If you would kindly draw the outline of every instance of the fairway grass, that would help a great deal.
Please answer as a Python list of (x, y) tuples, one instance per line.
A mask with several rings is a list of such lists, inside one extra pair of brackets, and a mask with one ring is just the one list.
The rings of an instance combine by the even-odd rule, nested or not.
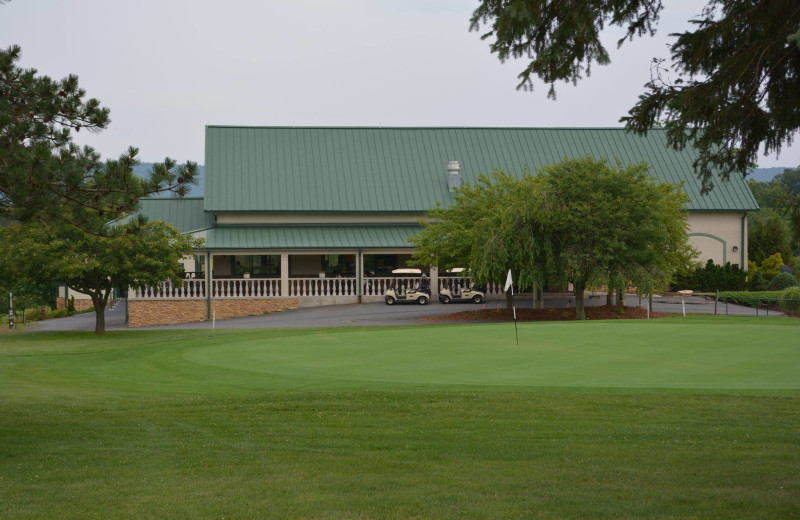
[(124, 331), (101, 337), (80, 333), (26, 333), (0, 336), (0, 518), (25, 518), (787, 518), (800, 515), (800, 325), (799, 320), (707, 317), (648, 321), (520, 324), (520, 346), (516, 346), (511, 324), (390, 328), (280, 329), (249, 331)]

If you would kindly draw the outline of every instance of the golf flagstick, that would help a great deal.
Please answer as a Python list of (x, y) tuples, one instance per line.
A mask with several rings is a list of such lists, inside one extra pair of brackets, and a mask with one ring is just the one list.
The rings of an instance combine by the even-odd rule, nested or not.
[(515, 306), (513, 286), (513, 282), (511, 270), (509, 270), (504, 290), (505, 291), (511, 290), (512, 304), (513, 316), (515, 328), (515, 335), (517, 347), (519, 345), (518, 336), (517, 322)]

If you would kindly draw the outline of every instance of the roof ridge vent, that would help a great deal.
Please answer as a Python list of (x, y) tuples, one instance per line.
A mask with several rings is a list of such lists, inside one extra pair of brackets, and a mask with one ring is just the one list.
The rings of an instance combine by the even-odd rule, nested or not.
[(453, 192), (462, 185), (462, 181), (460, 173), (461, 167), (460, 163), (456, 159), (448, 162), (447, 166), (448, 176), (447, 183), (449, 192)]

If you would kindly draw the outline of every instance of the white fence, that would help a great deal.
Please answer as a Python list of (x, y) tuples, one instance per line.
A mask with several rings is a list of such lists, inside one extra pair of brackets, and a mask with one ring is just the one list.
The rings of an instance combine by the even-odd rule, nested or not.
[[(264, 298), (280, 296), (280, 279), (250, 279), (232, 279), (212, 280), (211, 285), (211, 298)], [(170, 282), (166, 281), (154, 286), (148, 286), (140, 289), (131, 288), (128, 295), (128, 299), (166, 299), (170, 300), (193, 299), (202, 299), (207, 297), (206, 286), (206, 280), (196, 280), (183, 280), (183, 287), (176, 287)]]
[(387, 277), (371, 277), (363, 279), (363, 296), (383, 296), (386, 290), (392, 287), (392, 284), (397, 283), (397, 290), (399, 290), (399, 294), (403, 294), (411, 286), (416, 286), (420, 279), (416, 277), (401, 278)]
[[(472, 282), (471, 278), (467, 278), (465, 279), (457, 276), (455, 277), (439, 277), (439, 283), (438, 292), (445, 288), (449, 289), (452, 291), (454, 287), (461, 287), (459, 288), (469, 287)], [(503, 285), (493, 282), (486, 285), (485, 295), (500, 295), (504, 294)]]
[(356, 278), (291, 278), (289, 281), (289, 297), (315, 296), (357, 296), (357, 282)]
[(141, 288), (130, 288), (128, 296), (129, 299), (198, 299), (206, 297), (206, 285), (205, 280), (184, 280), (182, 287), (177, 287), (172, 283), (168, 281), (162, 282), (155, 286), (148, 286)]
[(230, 279), (212, 280), (212, 298), (264, 298), (281, 296), (280, 291), (280, 279), (272, 278), (252, 278), (248, 279)]
[[(211, 281), (211, 298), (266, 298), (283, 296), (281, 292), (281, 280), (277, 278), (239, 278), (235, 279), (217, 279)], [(315, 278), (292, 278), (288, 280), (289, 286), (288, 297), (325, 296), (358, 296), (358, 282), (356, 278)], [(132, 288), (129, 292), (128, 299), (201, 299), (207, 297), (205, 279), (188, 279), (183, 281), (183, 287), (176, 287), (170, 282), (163, 282), (155, 286), (150, 286), (139, 289)], [(419, 281), (418, 277), (367, 277), (362, 280), (362, 295), (367, 296), (382, 296), (395, 282), (401, 295), (410, 287), (416, 287)], [(457, 284), (462, 287), (471, 283), (469, 279), (465, 280), (459, 277), (439, 277), (437, 293), (444, 288), (452, 288)], [(503, 295), (502, 284), (490, 283), (486, 289), (486, 295)]]

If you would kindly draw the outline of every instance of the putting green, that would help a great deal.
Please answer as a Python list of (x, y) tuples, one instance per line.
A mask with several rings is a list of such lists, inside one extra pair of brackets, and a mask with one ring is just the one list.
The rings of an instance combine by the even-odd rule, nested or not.
[(337, 387), (347, 383), (369, 386), (402, 385), (426, 386), (591, 387), (755, 389), (800, 389), (800, 344), (797, 340), (798, 328), (778, 326), (764, 322), (704, 324), (680, 323), (676, 320), (665, 321), (525, 324), (519, 326), (520, 345), (516, 346), (513, 328), (510, 324), (325, 331), (312, 336), (300, 335), (277, 338), (255, 338), (188, 349), (182, 357), (189, 362), (232, 370), (262, 374), (298, 389)]
[(545, 387), (660, 389), (694, 389), (775, 391), (800, 389), (800, 320), (712, 317), (642, 321), (567, 322), (519, 324), (519, 347), (515, 342), (513, 324), (489, 324), (409, 327), (196, 331), (124, 331), (103, 337), (74, 333), (30, 333), (6, 335), (0, 343), (0, 390), (18, 394), (50, 384), (52, 393), (62, 392), (64, 386), (96, 392), (195, 393), (221, 394), (260, 391), (317, 391), (411, 389), (533, 389)]

